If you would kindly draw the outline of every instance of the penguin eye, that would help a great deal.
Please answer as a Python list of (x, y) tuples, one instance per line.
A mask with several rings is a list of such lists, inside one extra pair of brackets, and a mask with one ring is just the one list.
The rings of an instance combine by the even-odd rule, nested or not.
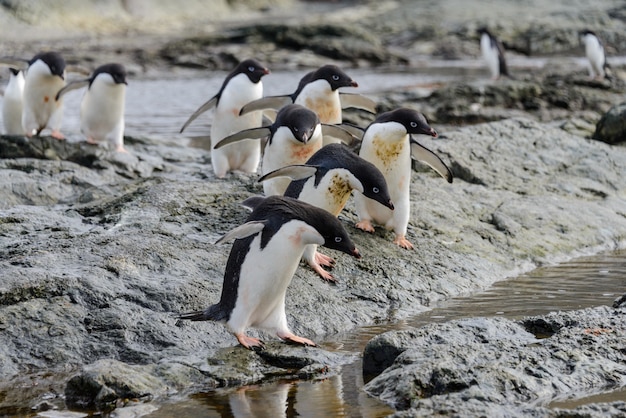
[(335, 242), (338, 243), (342, 242), (343, 238), (342, 240), (342, 237), (338, 236), (335, 237)]
[(334, 75), (333, 73), (332, 78), (334, 81), (338, 81), (340, 79), (339, 75), (335, 74)]
[(373, 193), (377, 193), (375, 194), (379, 193), (379, 189), (377, 187), (373, 187), (373, 190), (372, 188)]
[(249, 66), (248, 69), (249, 72), (253, 72), (257, 69), (253, 66)]
[(411, 127), (413, 127), (413, 128), (417, 127), (417, 123), (413, 121), (411, 122), (410, 123)]
[(294, 131), (297, 132), (300, 130), (296, 127), (294, 127)]

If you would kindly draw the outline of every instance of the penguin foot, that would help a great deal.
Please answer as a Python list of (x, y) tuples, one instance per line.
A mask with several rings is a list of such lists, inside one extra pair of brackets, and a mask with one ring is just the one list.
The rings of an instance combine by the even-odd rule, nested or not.
[(56, 139), (59, 140), (64, 140), (65, 138), (65, 136), (58, 130), (54, 130), (51, 132), (51, 136)]
[(265, 344), (260, 339), (252, 337), (247, 336), (243, 334), (235, 334), (238, 341), (241, 345), (250, 350), (262, 350), (265, 348)]
[(285, 333), (278, 332), (278, 337), (287, 342), (307, 346), (313, 346), (313, 347), (317, 346), (314, 342), (306, 338), (297, 336), (289, 332)]
[(376, 231), (369, 220), (363, 220), (361, 221), (360, 221), (355, 224), (356, 228), (363, 230), (363, 231), (372, 233)]
[(330, 268), (334, 267), (335, 260), (330, 257), (320, 253), (316, 251), (314, 256), (314, 260), (309, 263), (309, 264), (318, 275), (324, 280), (332, 283), (336, 283), (338, 281), (330, 273), (324, 270), (323, 266), (330, 267)]
[(412, 243), (406, 239), (404, 235), (398, 235), (394, 238), (393, 243), (405, 249), (411, 250), (414, 248)]
[(315, 254), (315, 262), (322, 266), (333, 267), (335, 263), (334, 259), (321, 253), (316, 251)]
[(124, 153), (128, 153), (128, 152), (124, 147), (123, 145), (118, 145), (117, 147), (116, 145), (115, 151), (118, 152)]

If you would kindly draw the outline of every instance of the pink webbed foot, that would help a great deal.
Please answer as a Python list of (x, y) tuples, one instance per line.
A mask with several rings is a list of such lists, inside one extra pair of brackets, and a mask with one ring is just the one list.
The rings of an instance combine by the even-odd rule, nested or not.
[(412, 243), (406, 239), (404, 235), (396, 235), (395, 239), (393, 241), (394, 243), (402, 248), (411, 250), (414, 248)]
[(303, 337), (299, 337), (290, 332), (278, 332), (278, 337), (287, 342), (298, 344), (306, 346), (313, 346), (313, 347), (317, 346), (314, 342), (308, 339)]
[(260, 339), (252, 337), (247, 336), (242, 333), (240, 334), (235, 334), (238, 341), (241, 345), (250, 350), (261, 350), (265, 348), (264, 343)]
[(373, 233), (375, 230), (371, 223), (371, 221), (367, 220), (363, 220), (356, 223), (356, 228), (360, 229), (366, 232)]
[(336, 279), (328, 271), (324, 270), (323, 266), (332, 268), (335, 264), (335, 260), (330, 257), (320, 253), (316, 251), (314, 256), (314, 260), (308, 264), (313, 268), (313, 269), (323, 280), (335, 283)]
[(56, 139), (59, 140), (64, 140), (65, 138), (65, 136), (58, 130), (54, 130), (51, 132), (51, 136)]

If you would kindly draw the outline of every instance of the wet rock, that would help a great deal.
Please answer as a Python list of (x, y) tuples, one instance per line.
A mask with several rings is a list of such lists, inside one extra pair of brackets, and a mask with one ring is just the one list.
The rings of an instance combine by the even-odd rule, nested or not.
[(610, 144), (614, 144), (626, 141), (626, 103), (622, 103), (612, 107), (607, 113), (605, 113), (597, 124), (594, 132), (591, 138)]
[[(366, 353), (385, 346), (387, 352), (394, 350), (399, 353), (391, 365), (365, 386), (365, 390), (400, 410), (406, 410), (408, 414), (429, 411), (459, 413), (462, 404), (465, 416), (479, 416), (486, 413), (501, 416), (554, 416), (544, 409), (528, 407), (529, 402), (538, 406), (547, 405), (552, 399), (601, 392), (626, 386), (624, 358), (624, 337), (626, 318), (624, 310), (605, 307), (597, 307), (574, 312), (556, 313), (514, 321), (498, 318), (475, 318), (428, 325), (418, 329), (386, 333), (372, 340), (366, 349)], [(364, 357), (364, 369), (372, 370), (383, 365), (370, 355)], [(607, 410), (623, 410), (624, 402), (604, 407), (603, 414)]]

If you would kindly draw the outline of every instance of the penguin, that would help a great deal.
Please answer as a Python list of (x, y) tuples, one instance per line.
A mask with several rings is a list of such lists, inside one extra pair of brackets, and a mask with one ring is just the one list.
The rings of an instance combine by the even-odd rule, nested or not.
[[(295, 198), (323, 209), (337, 217), (346, 204), (353, 191), (360, 193), (364, 196), (375, 201), (392, 210), (394, 209), (385, 178), (376, 166), (360, 157), (347, 146), (343, 144), (329, 144), (319, 150), (303, 165), (290, 165), (271, 172), (261, 177), (258, 181), (262, 182), (278, 176), (287, 176), (292, 180), (285, 191), (284, 196)], [(336, 279), (322, 266), (330, 267), (334, 266), (334, 259), (317, 252), (317, 245), (308, 245), (305, 250), (303, 258), (323, 280), (336, 283)]]
[(25, 80), (23, 71), (19, 69), (10, 68), (10, 74), (8, 83), (4, 93), (3, 105), (2, 110), (2, 115), (4, 127), (4, 133), (8, 135), (24, 135), (25, 132), (22, 126), (23, 94)]
[[(218, 149), (242, 140), (257, 139), (270, 136), (264, 148), (262, 163), (262, 175), (288, 165), (303, 164), (317, 151), (322, 148), (324, 135), (333, 135), (350, 144), (358, 138), (338, 125), (321, 124), (318, 114), (305, 107), (297, 104), (289, 104), (280, 109), (274, 123), (270, 125), (246, 130), (227, 137), (214, 146)], [(263, 184), (265, 196), (274, 195), (282, 195), (289, 184), (290, 179), (278, 177), (266, 180)]]
[(43, 130), (49, 127), (52, 131), (51, 136), (57, 139), (65, 139), (60, 130), (63, 113), (63, 102), (54, 100), (56, 93), (65, 86), (66, 64), (62, 56), (57, 52), (50, 51), (37, 54), (30, 60), (4, 58), (0, 59), (0, 64), (12, 66), (25, 70), (25, 74), (23, 95), (22, 128), (27, 136), (40, 135)]
[(595, 33), (590, 30), (582, 30), (579, 34), (581, 40), (585, 47), (585, 53), (589, 63), (589, 74), (591, 78), (603, 79), (606, 74), (605, 70), (607, 66), (604, 48), (602, 43)]
[(487, 64), (491, 74), (491, 79), (496, 80), (503, 76), (509, 76), (505, 58), (504, 48), (501, 42), (486, 28), (483, 27), (477, 30), (480, 35), (480, 46), (482, 55)]
[(399, 108), (381, 114), (366, 128), (360, 150), (359, 155), (366, 160), (374, 164), (383, 174), (386, 180), (395, 209), (392, 211), (388, 208), (360, 194), (355, 194), (355, 206), (359, 221), (355, 226), (367, 232), (374, 232), (372, 221), (394, 231), (395, 235), (394, 243), (403, 248), (412, 249), (413, 245), (405, 238), (410, 214), (410, 200), (411, 158), (424, 162), (450, 183), (454, 180), (450, 170), (436, 154), (421, 145), (410, 136), (414, 134), (423, 134), (437, 137), (437, 132), (429, 126), (425, 117), (420, 113), (412, 109), (404, 108)]
[(257, 61), (253, 59), (246, 59), (238, 64), (227, 76), (217, 94), (197, 109), (184, 124), (180, 130), (181, 134), (187, 126), (201, 114), (215, 106), (215, 111), (210, 133), (211, 141), (211, 159), (214, 172), (218, 178), (223, 178), (230, 171), (239, 170), (250, 173), (256, 173), (261, 155), (260, 143), (254, 141), (246, 141), (220, 149), (215, 149), (214, 145), (227, 136), (246, 129), (255, 128), (262, 125), (262, 112), (255, 111), (245, 115), (240, 115), (240, 111), (244, 105), (263, 96), (263, 84), (261, 80), (263, 76), (269, 74), (269, 70)]
[(98, 67), (89, 78), (73, 81), (69, 83), (57, 93), (55, 100), (60, 100), (63, 95), (72, 90), (88, 86), (83, 96), (80, 107), (81, 131), (87, 138), (87, 142), (94, 144), (104, 141), (108, 141), (115, 146), (117, 152), (126, 152), (123, 143), (123, 138), (125, 123), (124, 115), (125, 107), (125, 98), (127, 82), (127, 73), (124, 66), (118, 63), (110, 63)]
[(245, 335), (246, 328), (257, 327), (272, 330), (282, 340), (303, 345), (316, 346), (313, 341), (293, 334), (288, 327), (285, 311), (286, 290), (297, 268), (305, 248), (309, 244), (321, 245), (360, 258), (361, 256), (339, 220), (327, 211), (293, 198), (278, 196), (263, 197), (255, 196), (244, 201), (244, 205), (253, 209), (246, 222), (220, 238), (215, 244), (235, 239), (226, 264), (222, 292), (219, 302), (202, 311), (183, 313), (179, 318), (195, 321), (211, 320), (224, 322), (243, 347), (250, 349), (264, 349), (264, 344), (261, 340)]
[[(358, 83), (351, 78), (336, 65), (325, 65), (309, 73), (302, 77), (296, 90), (293, 94), (278, 96), (270, 96), (262, 98), (247, 104), (241, 110), (241, 114), (268, 108), (277, 110), (288, 104), (295, 103), (306, 107), (317, 113), (322, 123), (329, 124), (342, 124), (342, 108), (357, 108), (372, 113), (376, 112), (376, 103), (368, 98), (359, 94), (339, 93), (339, 88), (346, 87), (358, 87)], [(338, 141), (329, 137), (324, 139), (324, 144)]]

